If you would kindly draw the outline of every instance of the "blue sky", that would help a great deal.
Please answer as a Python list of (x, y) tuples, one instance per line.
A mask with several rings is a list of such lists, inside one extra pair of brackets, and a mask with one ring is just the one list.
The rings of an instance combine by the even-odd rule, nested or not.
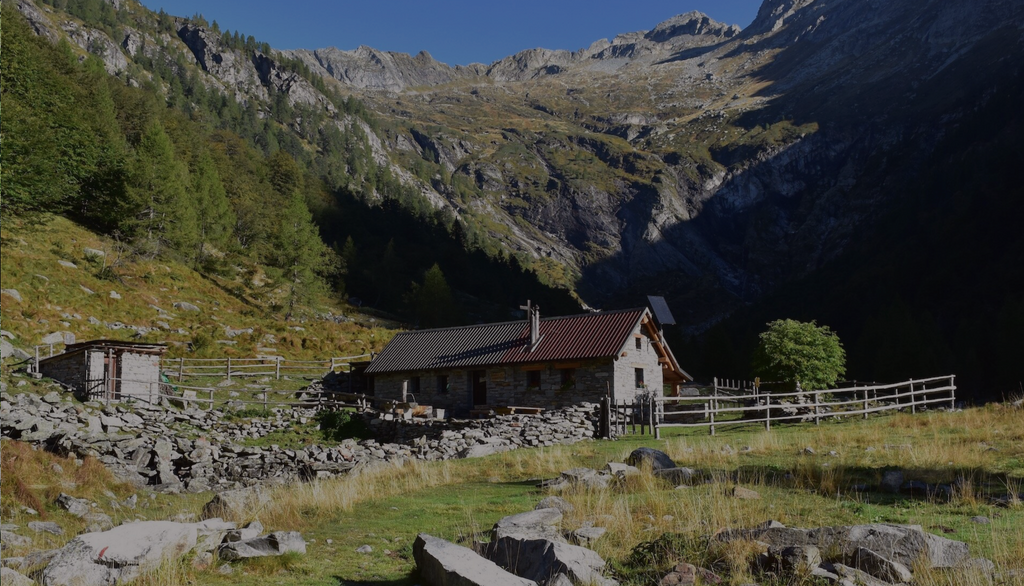
[(425, 49), (439, 60), (451, 65), (475, 62), (489, 63), (521, 50), (537, 47), (576, 50), (602, 38), (610, 38), (618, 33), (649, 29), (671, 16), (693, 10), (704, 12), (716, 20), (746, 27), (756, 15), (761, 0), (588, 0), (522, 0), (498, 2), (491, 0), (419, 0), (373, 0), (357, 2), (345, 0), (142, 0), (143, 4), (154, 11), (162, 8), (174, 16), (190, 16), (200, 12), (210, 21), (216, 20), (221, 27), (242, 32), (279, 49), (335, 47), (352, 50), (360, 45), (414, 54)]

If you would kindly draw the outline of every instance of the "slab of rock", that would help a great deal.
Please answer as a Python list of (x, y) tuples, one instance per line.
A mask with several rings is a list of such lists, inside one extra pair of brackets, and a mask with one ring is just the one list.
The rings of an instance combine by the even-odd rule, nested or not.
[(575, 509), (573, 505), (564, 499), (558, 496), (547, 496), (536, 504), (535, 510), (553, 508), (559, 510), (562, 514), (572, 513)]
[(36, 532), (46, 532), (55, 535), (63, 535), (65, 530), (56, 523), (52, 522), (32, 521), (28, 523), (28, 528)]
[(735, 486), (732, 492), (732, 496), (735, 498), (747, 500), (756, 500), (761, 498), (761, 495), (756, 491), (739, 486)]
[(223, 544), (218, 551), (218, 555), (222, 560), (231, 561), (255, 557), (276, 556), (291, 552), (306, 554), (306, 543), (299, 532), (275, 532), (264, 536), (246, 540)]
[(83, 253), (88, 257), (90, 256), (95, 257), (102, 258), (106, 256), (105, 251), (88, 247), (83, 247)]
[(695, 584), (697, 579), (697, 568), (691, 564), (686, 563), (682, 563), (675, 566), (672, 571), (665, 575), (659, 583), (659, 586), (691, 586)]
[(822, 551), (835, 552), (844, 560), (852, 564), (857, 548), (865, 548), (910, 568), (920, 559), (933, 568), (956, 568), (970, 559), (967, 544), (924, 532), (919, 525), (871, 524), (866, 525), (824, 527), (808, 529), (777, 527), (764, 527), (747, 530), (732, 530), (720, 532), (715, 538), (722, 542), (740, 539), (765, 542), (770, 546), (783, 547), (799, 545), (814, 545)]
[(603, 527), (592, 527), (583, 527), (576, 530), (571, 533), (571, 536), (573, 543), (583, 546), (588, 546), (601, 537), (607, 532), (607, 529)]
[(854, 567), (869, 574), (874, 577), (890, 583), (904, 583), (909, 582), (914, 578), (911, 572), (905, 565), (889, 559), (867, 548), (860, 547), (854, 552), (853, 561)]
[(571, 486), (582, 487), (590, 489), (602, 489), (607, 488), (611, 480), (611, 476), (590, 468), (580, 467), (563, 471), (560, 478), (561, 482)]
[(77, 265), (72, 262), (61, 259), (57, 261), (60, 266), (67, 268), (76, 269)]
[(621, 477), (633, 476), (640, 474), (640, 470), (634, 466), (627, 464), (614, 462), (610, 462), (605, 465), (604, 471), (612, 476)]
[(458, 453), (458, 458), (473, 458), (484, 457), (503, 452), (508, 451), (509, 447), (504, 445), (478, 444), (464, 449)]
[(270, 503), (270, 495), (258, 487), (252, 487), (243, 489), (224, 491), (217, 494), (204, 506), (201, 519), (224, 518), (245, 518)]
[(174, 302), (173, 305), (174, 308), (182, 311), (193, 312), (199, 312), (200, 308), (192, 303), (180, 301), (178, 302)]
[(421, 576), (428, 585), (435, 586), (537, 586), (537, 582), (519, 577), (506, 571), (491, 561), (480, 556), (472, 550), (426, 534), (419, 534), (413, 545), (413, 554)]
[(892, 586), (889, 582), (881, 580), (861, 570), (842, 564), (837, 563), (825, 567), (826, 570), (830, 570), (840, 578), (840, 586), (852, 585), (855, 586)]
[(558, 508), (537, 509), (536, 510), (505, 517), (496, 523), (492, 531), (492, 542), (504, 536), (513, 535), (525, 538), (539, 538), (557, 540), (561, 540), (561, 535), (557, 527), (562, 521), (562, 512)]
[(79, 499), (71, 496), (64, 493), (60, 493), (56, 500), (57, 506), (75, 516), (81, 518), (93, 512), (90, 502), (84, 499)]
[(36, 583), (29, 578), (10, 568), (6, 567), (0, 567), (0, 583), (4, 586), (32, 586)]
[(639, 469), (645, 465), (648, 466), (653, 470), (657, 470), (677, 467), (676, 463), (664, 452), (652, 448), (642, 447), (631, 452), (627, 459), (626, 463)]
[(60, 550), (40, 574), (40, 581), (43, 586), (113, 585), (135, 579), (143, 572), (156, 568), (165, 560), (179, 557), (190, 551), (196, 545), (197, 533), (196, 525), (161, 521), (147, 521), (122, 525), (108, 531), (79, 535)]
[(527, 538), (512, 534), (503, 536), (492, 542), (488, 555), (492, 561), (521, 577), (544, 584), (559, 574), (565, 574), (575, 583), (602, 586), (610, 586), (618, 583), (603, 576), (601, 572), (606, 563), (596, 552), (583, 547), (547, 539)]
[(0, 290), (0, 294), (10, 297), (14, 299), (19, 302), (24, 301), (19, 291), (15, 289), (9, 288)]
[(27, 537), (19, 535), (7, 530), (0, 530), (0, 544), (4, 550), (9, 547), (19, 547), (31, 545), (31, 539)]

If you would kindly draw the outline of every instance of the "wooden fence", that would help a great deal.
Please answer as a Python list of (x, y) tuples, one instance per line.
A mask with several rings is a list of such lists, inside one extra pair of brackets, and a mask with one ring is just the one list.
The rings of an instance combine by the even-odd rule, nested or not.
[(955, 375), (950, 375), (883, 385), (866, 385), (814, 391), (768, 392), (765, 384), (716, 379), (710, 395), (674, 397), (641, 396), (631, 402), (602, 400), (602, 436), (606, 430), (614, 435), (649, 431), (659, 438), (661, 427), (707, 427), (713, 436), (718, 428), (733, 425), (762, 424), (770, 431), (772, 424), (813, 421), (817, 425), (826, 418), (861, 416), (865, 419), (872, 413), (905, 410), (916, 413), (918, 409), (937, 406), (955, 407)]
[[(233, 389), (196, 386), (172, 383), (145, 381), (107, 377), (88, 391), (85, 398), (106, 403), (135, 401), (156, 405), (163, 399), (187, 405), (192, 404), (211, 410), (216, 403), (251, 406), (261, 406), (264, 410), (272, 407), (337, 408), (352, 408), (362, 411), (372, 406), (373, 398), (363, 394), (348, 393), (325, 390), (317, 392), (297, 390), (249, 389)], [(120, 393), (115, 390), (119, 388), (118, 383), (129, 383), (137, 387), (143, 385), (149, 390), (145, 393)]]
[(351, 361), (371, 357), (370, 353), (356, 356), (334, 357), (327, 359), (302, 361), (285, 359), (281, 357), (268, 356), (253, 358), (217, 358), (213, 359), (183, 358), (161, 359), (161, 369), (165, 376), (172, 377), (180, 382), (186, 378), (203, 377), (218, 377), (230, 380), (234, 377), (273, 377), (278, 380), (283, 376), (322, 375), (328, 372), (333, 372), (340, 368), (344, 371), (351, 368)]

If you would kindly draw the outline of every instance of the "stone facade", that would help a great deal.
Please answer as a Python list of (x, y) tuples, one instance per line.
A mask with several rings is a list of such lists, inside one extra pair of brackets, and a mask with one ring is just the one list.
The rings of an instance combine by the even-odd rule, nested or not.
[(115, 361), (116, 367), (115, 398), (127, 396), (144, 397), (159, 393), (159, 355), (118, 349), (112, 351), (102, 347), (77, 349), (40, 361), (39, 370), (43, 375), (62, 383), (84, 397), (97, 398), (101, 399), (106, 397), (108, 375), (105, 363), (108, 353)]
[[(615, 400), (630, 400), (644, 388), (661, 389), (663, 384), (662, 369), (650, 337), (638, 326), (614, 358), (566, 361), (472, 369), (417, 371), (376, 375), (373, 382), (374, 396), (380, 401), (412, 402), (445, 409), (460, 415), (478, 406), (519, 406), (557, 408), (588, 402), (596, 403), (608, 394)], [(484, 381), (482, 392), (473, 388), (475, 379)], [(637, 369), (642, 370), (643, 387), (638, 387)]]

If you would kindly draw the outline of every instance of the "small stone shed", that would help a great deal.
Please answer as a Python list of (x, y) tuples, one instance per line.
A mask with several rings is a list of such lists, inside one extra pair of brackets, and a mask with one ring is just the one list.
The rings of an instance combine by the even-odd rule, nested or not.
[(145, 344), (111, 340), (93, 340), (66, 346), (65, 352), (40, 361), (38, 367), (39, 372), (72, 388), (76, 393), (84, 398), (95, 400), (119, 400), (128, 396), (149, 398), (151, 393), (159, 394), (160, 374), (160, 359), (167, 349), (163, 344)]
[(374, 359), (365, 372), (372, 377), (373, 394), (378, 401), (411, 402), (447, 409), (455, 415), (477, 410), (512, 406), (554, 408), (596, 401), (609, 394), (616, 401), (629, 400), (650, 388), (660, 394), (664, 385), (674, 386), (693, 380), (679, 365), (649, 309), (643, 308), (540, 319), (538, 309), (527, 305), (528, 320), (520, 321), (398, 333)]

